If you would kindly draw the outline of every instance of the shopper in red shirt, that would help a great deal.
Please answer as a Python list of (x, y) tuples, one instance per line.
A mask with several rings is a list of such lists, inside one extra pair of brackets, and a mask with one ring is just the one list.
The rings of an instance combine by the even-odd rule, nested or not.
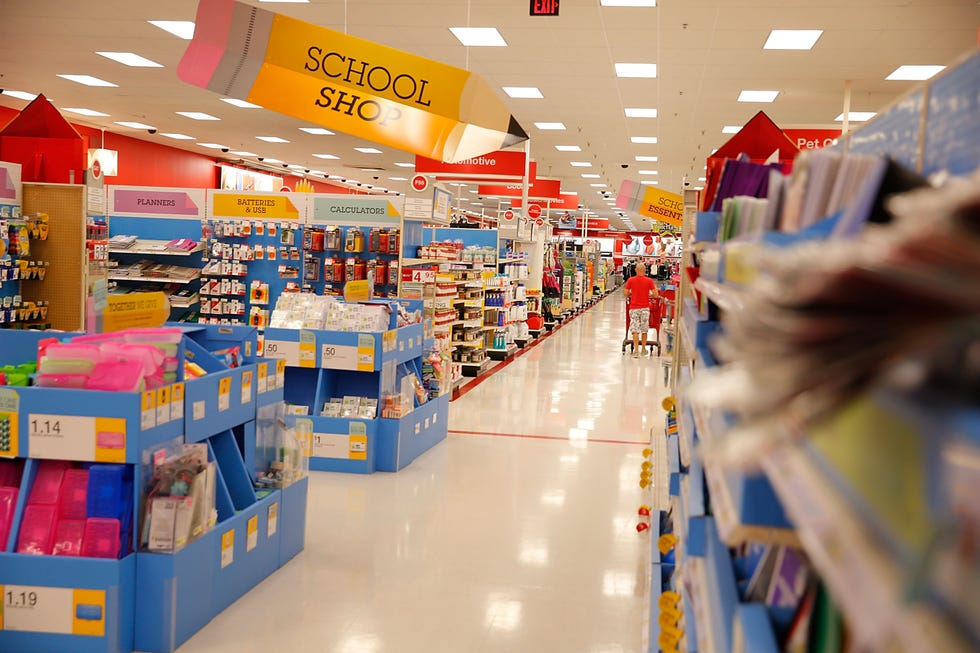
[(633, 348), (633, 358), (639, 357), (640, 346), (641, 342), (644, 350), (647, 346), (647, 335), (649, 327), (650, 313), (650, 305), (659, 295), (655, 281), (646, 275), (646, 265), (641, 262), (636, 265), (636, 276), (631, 277), (624, 286), (624, 295), (627, 299)]

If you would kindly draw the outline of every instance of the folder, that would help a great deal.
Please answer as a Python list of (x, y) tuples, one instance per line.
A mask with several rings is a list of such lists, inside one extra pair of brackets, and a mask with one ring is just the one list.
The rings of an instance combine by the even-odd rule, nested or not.
[(232, 0), (201, 0), (198, 6), (195, 33), (179, 65), (178, 76), (186, 82), (226, 96), (244, 99), (262, 107), (385, 145), (446, 162), (458, 162), (522, 142), (529, 137), (489, 85), (475, 73)]

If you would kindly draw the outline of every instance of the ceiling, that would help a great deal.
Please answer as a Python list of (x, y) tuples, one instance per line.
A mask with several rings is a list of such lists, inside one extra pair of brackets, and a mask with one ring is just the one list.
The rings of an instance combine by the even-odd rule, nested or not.
[[(578, 191), (583, 204), (621, 229), (627, 225), (599, 195), (604, 190), (616, 194), (623, 180), (656, 182), (661, 188), (679, 193), (685, 180), (698, 187), (706, 156), (729, 138), (722, 126), (741, 125), (762, 109), (782, 127), (832, 127), (843, 106), (846, 79), (851, 81), (851, 111), (879, 111), (919, 83), (884, 79), (901, 64), (949, 65), (977, 45), (980, 5), (973, 0), (660, 0), (656, 8), (602, 7), (599, 0), (561, 0), (559, 17), (529, 17), (529, 0), (312, 0), (308, 3), (250, 2), (262, 7), (481, 74), (531, 136), (531, 152), (540, 176), (561, 178), (563, 191)], [(341, 134), (314, 136), (298, 130), (307, 123), (263, 109), (241, 109), (220, 101), (216, 94), (181, 82), (174, 72), (188, 42), (150, 25), (147, 20), (195, 20), (197, 0), (0, 0), (0, 89), (46, 94), (59, 108), (82, 107), (110, 114), (102, 119), (65, 114), (72, 121), (219, 157), (219, 151), (202, 149), (197, 142), (211, 142), (404, 193), (410, 184), (390, 177), (411, 178), (412, 170), (394, 164), (414, 161), (413, 155), (384, 148), (381, 155), (354, 151), (367, 143)], [(812, 51), (763, 50), (770, 29), (823, 29)], [(447, 28), (457, 26), (496, 27), (509, 47), (464, 47)], [(658, 64), (656, 79), (617, 78), (613, 69), (616, 62)], [(98, 55), (96, 51), (133, 52), (162, 64), (161, 68), (132, 68)], [(118, 84), (117, 88), (88, 87), (60, 78), (56, 74), (87, 74)], [(736, 101), (741, 90), (779, 90), (774, 103), (743, 103)], [(504, 95), (503, 86), (539, 87), (544, 99), (514, 99)], [(658, 118), (626, 118), (627, 107), (657, 108)], [(157, 135), (118, 126), (115, 121), (136, 121), (156, 127)], [(220, 121), (194, 121), (175, 112), (200, 111), (219, 117)], [(540, 121), (565, 123), (566, 131), (541, 131), (533, 125)], [(464, 206), (480, 201), (471, 187), (458, 189)], [(27, 102), (0, 93), (0, 104), (19, 109)], [(631, 144), (634, 136), (657, 136), (657, 144)], [(159, 135), (170, 131), (196, 138), (178, 142)], [(255, 136), (279, 136), (290, 143), (268, 144)], [(578, 145), (582, 152), (557, 152), (555, 145)], [(651, 227), (642, 217), (630, 216), (638, 230)], [(336, 155), (335, 161), (313, 158), (315, 152)], [(636, 156), (657, 156), (657, 162), (638, 163)], [(572, 162), (590, 162), (591, 167), (572, 167)], [(490, 201), (475, 210), (497, 208)]]

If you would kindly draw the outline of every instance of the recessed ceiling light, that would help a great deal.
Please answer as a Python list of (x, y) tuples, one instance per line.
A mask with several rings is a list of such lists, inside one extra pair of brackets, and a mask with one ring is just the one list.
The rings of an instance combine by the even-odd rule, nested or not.
[(703, 186), (697, 186), (699, 187), (694, 187), (693, 190), (698, 191), (699, 191), (703, 190)]
[(763, 49), (782, 50), (809, 50), (813, 48), (816, 42), (822, 34), (822, 30), (771, 30)]
[[(62, 111), (73, 113), (79, 115), (94, 117), (107, 117), (109, 114), (104, 113), (97, 111), (85, 108), (63, 108)], [(4, 94), (11, 94), (5, 91)]]
[(736, 125), (727, 125), (723, 127), (722, 132), (724, 134), (733, 134), (737, 133), (741, 130), (742, 126)]
[(284, 162), (280, 160), (275, 158), (265, 158), (264, 161), (265, 163), (276, 164), (281, 164)]
[(582, 174), (581, 177), (585, 179), (597, 179), (601, 178), (601, 175), (592, 173), (588, 173), (590, 174)]
[(526, 99), (540, 99), (544, 97), (540, 90), (536, 87), (512, 87), (507, 86), (502, 87), (505, 93), (511, 98)]
[(631, 137), (631, 142), (637, 144), (656, 144), (658, 141), (657, 137), (639, 136)]
[(240, 99), (234, 98), (220, 98), (222, 101), (237, 107), (240, 108), (252, 109), (253, 108), (263, 108), (259, 105), (255, 104)]
[(566, 129), (565, 125), (561, 122), (534, 122), (536, 127), (541, 130), (564, 130)]
[(640, 183), (643, 185), (659, 185), (659, 181), (655, 180), (642, 180)]
[(290, 164), (288, 167), (291, 169), (300, 170), (306, 170), (305, 166), (294, 164)]
[(507, 44), (496, 28), (490, 27), (451, 27), (450, 30), (464, 46), (485, 47), (506, 47)]
[(556, 145), (555, 148), (557, 151), (568, 152), (580, 152), (581, 150), (580, 146), (574, 145)]
[(600, 6), (633, 7), (656, 7), (656, 0), (600, 0)]
[(196, 143), (200, 146), (209, 149), (223, 149), (227, 146), (221, 144), (213, 143)]
[(318, 170), (311, 170), (310, 169), (309, 174), (321, 176), (325, 176), (326, 173), (322, 171)]
[(162, 133), (161, 136), (177, 140), (194, 140), (196, 137), (186, 135), (179, 133)]
[(324, 136), (334, 135), (334, 132), (331, 131), (324, 128), (316, 127), (300, 127), (299, 130), (312, 135), (326, 135)]
[(3, 90), (1, 94), (8, 96), (27, 101), (33, 101), (37, 96), (37, 94), (14, 90)]
[(380, 168), (376, 168), (366, 167), (364, 168), (358, 168), (361, 170), (365, 172), (379, 172), (383, 170)]
[(92, 76), (86, 75), (62, 74), (58, 74), (57, 76), (67, 80), (88, 86), (99, 87), (117, 87), (118, 85)]
[(742, 102), (750, 102), (769, 103), (774, 102), (780, 91), (762, 90), (742, 90), (740, 93), (737, 101)]
[(456, 182), (450, 184), (451, 186), (460, 187), (466, 187), (469, 185), (465, 183)]
[[(869, 120), (877, 115), (875, 112), (868, 112), (852, 111), (848, 113), (848, 118), (849, 122), (863, 122)], [(835, 121), (842, 122), (844, 119), (844, 114), (842, 113), (835, 118)]]
[(131, 52), (95, 52), (99, 55), (131, 67), (153, 67), (151, 68), (163, 67), (161, 64)]
[(471, 193), (472, 194), (478, 194), (479, 191), (477, 190), (468, 190), (467, 192)]
[(592, 167), (592, 166), (591, 162), (581, 161), (572, 161), (574, 162), (570, 162), (570, 165), (574, 167)]
[(116, 122), (115, 124), (125, 127), (133, 129), (146, 129), (144, 130), (154, 129), (154, 126), (144, 124), (139, 122), (132, 122), (125, 121), (121, 122)]
[(353, 149), (357, 150), (356, 151), (367, 154), (382, 154), (382, 151), (375, 148), (369, 147), (358, 147)]
[(319, 154), (313, 154), (312, 156), (316, 158), (323, 159), (330, 159), (332, 160), (339, 159), (339, 157), (331, 154), (321, 153)]
[(205, 121), (217, 121), (221, 119), (206, 113), (200, 112), (182, 112), (178, 111), (177, 114), (191, 119)]
[(290, 141), (279, 137), (273, 136), (257, 136), (256, 139), (271, 143), (289, 143)]
[(404, 177), (400, 177), (396, 176), (397, 177), (389, 177), (388, 179), (391, 181), (408, 181), (408, 179)]
[(639, 118), (657, 118), (658, 113), (656, 108), (626, 108), (625, 113), (626, 117)]
[(700, 182), (706, 182), (706, 177), (699, 177), (698, 180)]
[(617, 77), (626, 78), (656, 78), (657, 74), (657, 65), (652, 63), (614, 63)]
[(592, 183), (591, 182), (590, 187), (598, 188), (602, 188), (607, 187), (607, 184), (601, 183)]
[(945, 69), (945, 66), (935, 65), (902, 65), (886, 77), (887, 80), (921, 81), (929, 79)]
[(259, 156), (255, 153), (254, 153), (247, 151), (235, 151), (230, 153), (239, 156), (255, 157)]
[(638, 155), (634, 157), (637, 162), (655, 162), (659, 161), (657, 156)]
[(414, 163), (406, 162), (397, 162), (393, 164), (398, 167), (409, 168), (414, 168), (415, 164)]
[(344, 180), (343, 176), (339, 175), (328, 175), (327, 179), (336, 180)]
[(643, 175), (655, 175), (659, 174), (659, 172), (655, 170), (640, 170), (639, 169), (638, 174)]
[(189, 40), (194, 37), (195, 23), (192, 21), (156, 21), (150, 20), (149, 23), (182, 39)]

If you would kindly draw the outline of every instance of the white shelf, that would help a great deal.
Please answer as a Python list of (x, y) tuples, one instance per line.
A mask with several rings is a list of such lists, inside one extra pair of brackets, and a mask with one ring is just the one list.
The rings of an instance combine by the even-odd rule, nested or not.
[(523, 257), (513, 257), (509, 258), (501, 259), (497, 261), (497, 265), (512, 263), (525, 262), (528, 260)]
[(180, 284), (185, 285), (198, 279), (198, 275), (188, 278), (173, 278), (149, 277), (122, 275), (116, 275), (110, 274), (107, 278), (114, 281), (152, 282), (167, 284), (168, 283)]
[(188, 256), (203, 249), (202, 245), (199, 241), (194, 249), (189, 250), (177, 249), (167, 249), (166, 244), (171, 241), (164, 240), (138, 239), (133, 246), (126, 248), (109, 247), (109, 254), (131, 254), (154, 255), (181, 256)]
[(435, 265), (449, 263), (455, 263), (456, 261), (447, 259), (429, 258), (422, 258), (406, 257), (401, 259), (403, 267), (408, 267), (422, 265)]

